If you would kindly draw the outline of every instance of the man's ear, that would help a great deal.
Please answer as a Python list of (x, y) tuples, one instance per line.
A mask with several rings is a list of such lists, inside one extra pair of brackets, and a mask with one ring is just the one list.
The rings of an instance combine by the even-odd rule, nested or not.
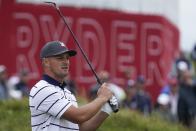
[(43, 58), (42, 61), (42, 65), (46, 67), (49, 67), (49, 60), (47, 58)]

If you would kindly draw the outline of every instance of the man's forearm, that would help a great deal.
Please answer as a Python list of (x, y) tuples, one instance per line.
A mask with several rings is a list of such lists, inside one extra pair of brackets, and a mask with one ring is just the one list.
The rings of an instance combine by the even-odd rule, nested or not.
[(100, 126), (103, 122), (109, 115), (106, 113), (101, 111), (97, 113), (94, 117), (87, 121), (79, 125), (80, 127), (80, 131), (94, 131), (98, 128), (100, 127)]
[(62, 117), (66, 119), (75, 123), (82, 123), (89, 120), (99, 112), (99, 111), (103, 105), (106, 101), (105, 99), (100, 98), (96, 98), (95, 100), (90, 103), (87, 104), (78, 108), (76, 108), (73, 106), (72, 106), (64, 113)]

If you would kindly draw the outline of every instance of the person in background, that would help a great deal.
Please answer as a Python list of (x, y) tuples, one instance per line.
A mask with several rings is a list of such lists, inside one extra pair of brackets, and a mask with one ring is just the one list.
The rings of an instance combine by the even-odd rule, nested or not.
[(158, 96), (156, 106), (153, 112), (153, 114), (157, 115), (163, 119), (167, 121), (171, 121), (172, 120), (172, 116), (170, 110), (170, 98), (169, 94), (164, 93), (160, 93), (162, 94), (158, 94), (160, 95)]
[[(109, 83), (109, 87), (112, 92), (113, 92), (117, 99), (120, 105), (121, 105), (123, 101), (126, 97), (126, 93), (125, 92), (121, 87), (116, 84), (114, 84), (114, 83), (110, 81), (110, 77), (109, 72), (108, 72), (104, 70), (103, 70), (99, 72), (98, 77), (99, 75), (100, 80), (103, 84), (105, 82)], [(98, 96), (96, 95), (98, 90), (100, 87), (101, 86), (97, 83), (93, 85), (90, 89), (90, 100), (92, 100)]]
[(133, 95), (130, 105), (132, 106), (129, 108), (140, 111), (141, 112), (145, 115), (149, 115), (151, 113), (152, 109), (152, 104), (150, 94), (147, 92), (145, 90), (146, 84), (145, 86), (146, 81), (144, 77), (145, 76), (139, 75), (136, 80), (135, 86), (136, 90), (134, 97)]
[[(89, 94), (90, 100), (92, 100), (97, 97), (97, 91), (99, 90), (100, 86), (100, 84), (96, 82), (96, 84), (94, 84), (90, 87)], [(98, 74), (99, 80), (100, 78), (101, 83), (108, 82), (110, 78), (108, 77), (110, 77), (108, 72), (106, 71), (100, 71)]]
[(171, 121), (176, 122), (178, 121), (177, 109), (179, 96), (179, 86), (178, 81), (176, 77), (174, 77), (169, 80), (170, 89), (171, 89), (169, 94), (170, 100), (170, 107), (171, 117)]
[(124, 88), (126, 92), (126, 89), (130, 89), (128, 88), (132, 87), (133, 83), (134, 83), (134, 79), (135, 73), (133, 69), (131, 68), (129, 68), (125, 70), (123, 74), (124, 74), (124, 81), (125, 79)]
[(29, 96), (29, 92), (30, 88), (28, 85), (29, 79), (29, 71), (26, 69), (22, 69), (19, 73), (19, 82), (15, 84), (15, 90), (20, 91), (21, 91), (22, 95), (22, 97), (28, 97)]
[(30, 96), (29, 95), (30, 87), (28, 86), (29, 78), (29, 70), (25, 68), (23, 69), (22, 69), (16, 74), (11, 76), (8, 81), (10, 96), (13, 99), (21, 100), (22, 98)]
[(135, 107), (135, 103), (131, 101), (135, 100), (132, 98), (136, 95), (136, 91), (135, 82), (134, 80), (129, 80), (129, 84), (128, 85), (125, 89), (126, 93), (126, 97), (123, 103), (123, 107), (130, 109), (134, 109)]
[(190, 70), (186, 70), (182, 72), (182, 77), (181, 77), (179, 93), (178, 106), (178, 115), (179, 121), (183, 124), (188, 127), (192, 127), (196, 114), (196, 92), (194, 91), (196, 87), (196, 85), (193, 80), (193, 76), (191, 71), (190, 73)]
[(171, 114), (171, 121), (176, 122), (178, 121), (177, 112), (177, 108), (179, 93), (179, 86), (177, 78), (174, 76), (170, 76), (168, 79), (168, 84), (167, 84), (162, 88), (161, 93), (162, 94), (167, 94), (169, 97), (170, 110)]
[(9, 98), (9, 89), (7, 83), (8, 76), (7, 71), (7, 70), (6, 66), (2, 65), (0, 65), (0, 100), (5, 100)]
[(178, 55), (177, 57), (174, 62), (175, 62), (174, 65), (172, 72), (172, 76), (173, 75), (177, 76), (177, 79), (180, 80), (183, 72), (186, 70), (193, 71), (192, 68), (192, 64), (190, 60), (188, 59), (183, 51), (180, 51), (179, 53), (179, 57)]

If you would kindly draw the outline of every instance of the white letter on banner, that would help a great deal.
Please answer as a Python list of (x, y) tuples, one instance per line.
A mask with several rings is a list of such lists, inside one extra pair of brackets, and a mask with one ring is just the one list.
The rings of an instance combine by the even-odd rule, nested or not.
[[(150, 22), (152, 23), (148, 22), (147, 23), (143, 23), (141, 27), (141, 49), (141, 64), (140, 70), (141, 68), (141, 74), (143, 74), (146, 78), (147, 76), (147, 81), (149, 85), (155, 83), (155, 78), (158, 83), (162, 83), (163, 81), (163, 79), (161, 73), (161, 64), (160, 66), (161, 59), (160, 59), (163, 52), (163, 39), (161, 35), (164, 31), (163, 25), (162, 25), (158, 23)], [(157, 61), (154, 61), (155, 60)]]
[[(43, 34), (43, 35), (45, 39), (45, 41), (59, 40), (64, 42), (67, 43), (68, 43), (69, 37), (70, 37), (70, 33), (66, 26), (65, 25), (62, 19), (60, 17), (57, 24), (55, 24), (54, 17), (53, 17), (50, 15), (43, 15), (41, 16), (40, 17), (40, 24)], [(69, 16), (68, 18), (66, 18), (67, 23), (68, 23), (71, 29), (73, 22), (73, 21)]]
[(137, 25), (135, 22), (129, 21), (123, 21), (117, 20), (112, 22), (111, 33), (111, 42), (110, 46), (111, 52), (111, 68), (110, 66), (111, 71), (111, 75), (114, 76), (115, 81), (120, 84), (123, 84), (124, 80), (124, 79), (119, 76), (118, 75), (118, 74), (122, 74), (126, 69), (130, 68), (135, 69), (134, 65), (133, 65), (135, 61), (135, 48), (134, 43), (137, 37)]
[[(106, 44), (104, 31), (102, 27), (95, 19), (89, 18), (79, 18), (76, 25), (78, 39), (82, 45), (81, 45), (83, 48), (90, 61), (92, 64), (93, 68), (97, 68), (95, 69), (98, 70), (104, 69), (106, 62), (107, 53), (106, 52)], [(89, 67), (89, 66), (84, 59), (82, 55), (80, 55), (76, 58), (78, 58), (76, 67), (77, 69), (76, 74), (77, 72), (77, 79), (81, 82), (87, 83), (91, 83), (95, 81), (95, 79), (93, 75), (92, 76), (92, 72)], [(89, 74), (91, 75), (86, 75)]]
[[(20, 53), (16, 56), (16, 67), (18, 71), (22, 69), (23, 68), (27, 68), (32, 71), (30, 77), (33, 79), (35, 79), (39, 77), (39, 73), (35, 58), (35, 53), (36, 53), (39, 42), (39, 40), (40, 32), (38, 23), (36, 19), (31, 13), (17, 12), (13, 14), (13, 16), (16, 21), (16, 24), (19, 26), (16, 26), (16, 40), (15, 42)], [(21, 53), (22, 52), (27, 52), (25, 53)]]

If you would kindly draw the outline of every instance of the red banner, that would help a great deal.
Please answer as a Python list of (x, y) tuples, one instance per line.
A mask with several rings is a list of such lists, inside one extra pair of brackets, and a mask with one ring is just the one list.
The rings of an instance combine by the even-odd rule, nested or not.
[[(147, 89), (155, 99), (170, 69), (175, 53), (178, 52), (179, 44), (179, 34), (178, 29), (174, 26), (166, 19), (160, 16), (133, 14), (108, 10), (101, 10), (82, 8), (64, 7), (60, 7), (70, 26), (80, 42), (82, 47), (91, 61), (93, 66), (97, 72), (104, 69), (109, 71), (114, 82), (121, 85), (125, 82), (124, 71), (130, 68), (135, 72), (135, 75), (143, 74), (147, 79)], [(71, 59), (71, 77), (76, 80), (79, 85), (88, 89), (89, 86), (96, 81), (92, 73), (74, 42), (72, 37), (54, 8), (48, 5), (28, 4), (17, 3), (9, 1), (2, 1), (0, 8), (0, 13), (1, 17), (0, 22), (0, 37), (1, 41), (0, 56), (1, 63), (7, 66), (10, 73), (14, 73), (23, 68), (28, 68), (31, 72), (32, 84), (41, 77), (41, 67), (39, 57), (40, 48), (47, 42), (53, 40), (59, 40), (65, 42), (69, 48), (75, 49), (79, 52), (76, 57)]]

